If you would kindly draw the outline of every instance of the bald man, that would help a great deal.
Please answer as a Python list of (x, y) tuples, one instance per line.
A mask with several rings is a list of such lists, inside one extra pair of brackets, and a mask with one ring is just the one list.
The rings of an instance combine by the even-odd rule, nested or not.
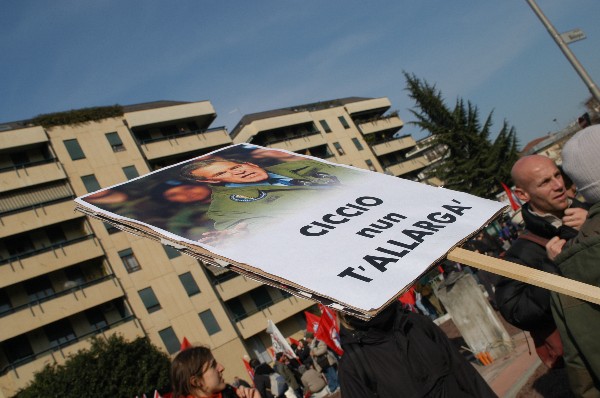
[[(511, 173), (515, 187), (515, 194), (523, 202), (522, 215), (525, 225), (525, 230), (506, 253), (505, 258), (507, 260), (552, 273), (557, 273), (557, 268), (547, 256), (545, 246), (550, 239), (556, 236), (566, 239), (573, 238), (587, 217), (587, 211), (582, 203), (568, 197), (561, 172), (552, 159), (539, 155), (531, 155), (519, 159), (513, 166)], [(508, 322), (517, 327), (529, 331), (541, 360), (548, 367), (562, 366), (562, 344), (553, 319), (550, 304), (550, 292), (545, 289), (507, 278), (501, 278), (496, 287), (496, 299), (501, 313)]]

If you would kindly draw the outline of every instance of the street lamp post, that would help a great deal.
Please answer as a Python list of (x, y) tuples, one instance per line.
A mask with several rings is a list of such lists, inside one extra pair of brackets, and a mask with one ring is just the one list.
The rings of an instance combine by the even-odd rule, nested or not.
[(529, 5), (546, 28), (563, 53), (579, 75), (586, 85), (588, 89), (596, 101), (600, 102), (600, 91), (586, 71), (568, 47), (568, 46), (563, 39), (543, 13), (534, 0), (526, 0)]

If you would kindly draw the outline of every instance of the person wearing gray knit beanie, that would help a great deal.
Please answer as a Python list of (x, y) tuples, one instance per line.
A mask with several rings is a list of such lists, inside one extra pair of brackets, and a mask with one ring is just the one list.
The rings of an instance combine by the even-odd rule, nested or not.
[[(600, 124), (585, 128), (574, 135), (563, 147), (563, 170), (571, 178), (586, 201), (592, 205), (588, 213), (588, 217), (579, 230), (578, 235), (567, 241), (555, 237), (546, 244), (547, 256), (556, 264), (562, 276), (597, 287), (600, 279), (600, 197)], [(600, 327), (600, 312), (596, 305), (558, 293), (552, 292), (552, 308), (555, 321), (563, 342), (565, 363), (573, 396), (580, 397), (600, 397), (600, 340), (590, 336), (596, 336)]]
[(592, 204), (600, 202), (600, 125), (592, 125), (576, 133), (564, 146), (562, 152), (563, 161), (562, 165), (565, 172), (574, 182), (578, 191), (588, 203)]

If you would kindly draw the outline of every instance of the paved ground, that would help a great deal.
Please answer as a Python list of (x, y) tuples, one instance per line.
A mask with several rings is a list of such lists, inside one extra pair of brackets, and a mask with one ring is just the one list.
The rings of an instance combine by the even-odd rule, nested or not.
[[(567, 378), (564, 369), (554, 370), (548, 370), (540, 361), (534, 349), (533, 343), (529, 335), (510, 325), (504, 324), (513, 341), (515, 349), (503, 358), (498, 358), (490, 365), (484, 366), (474, 359), (468, 351), (462, 350), (465, 355), (473, 364), (478, 371), (486, 380), (500, 398), (568, 398), (572, 397), (569, 390)], [(466, 344), (451, 319), (439, 324), (458, 349)]]

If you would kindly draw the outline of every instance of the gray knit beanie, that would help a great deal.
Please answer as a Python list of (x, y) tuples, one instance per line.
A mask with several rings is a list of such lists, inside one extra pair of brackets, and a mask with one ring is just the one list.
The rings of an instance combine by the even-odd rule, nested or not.
[(588, 203), (592, 204), (600, 202), (600, 125), (592, 125), (576, 133), (565, 145), (562, 151), (563, 164), (563, 169), (568, 176), (572, 179), (576, 186), (578, 191)]

